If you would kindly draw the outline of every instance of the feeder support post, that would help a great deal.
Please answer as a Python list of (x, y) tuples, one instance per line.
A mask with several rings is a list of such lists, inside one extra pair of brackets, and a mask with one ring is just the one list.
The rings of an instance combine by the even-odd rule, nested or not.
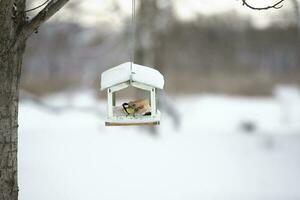
[(112, 92), (112, 106), (116, 106), (116, 92)]
[(108, 89), (107, 92), (107, 108), (108, 118), (112, 118), (113, 116), (113, 93), (111, 89)]
[(156, 109), (157, 111), (156, 106), (156, 89), (154, 88), (152, 88), (150, 94), (151, 98), (150, 96), (151, 111), (151, 115), (154, 116), (156, 115)]

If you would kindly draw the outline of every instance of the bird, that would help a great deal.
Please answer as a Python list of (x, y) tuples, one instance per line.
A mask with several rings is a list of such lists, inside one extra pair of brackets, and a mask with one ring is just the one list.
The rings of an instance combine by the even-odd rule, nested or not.
[(127, 115), (127, 116), (130, 115), (134, 116), (139, 115), (146, 116), (151, 115), (151, 108), (148, 99), (141, 99), (143, 100), (138, 100), (127, 102), (129, 103), (124, 103), (122, 104), (123, 108)]
[(128, 103), (123, 103), (122, 106), (128, 117), (128, 115), (133, 115), (134, 113), (134, 109), (131, 107), (130, 107)]

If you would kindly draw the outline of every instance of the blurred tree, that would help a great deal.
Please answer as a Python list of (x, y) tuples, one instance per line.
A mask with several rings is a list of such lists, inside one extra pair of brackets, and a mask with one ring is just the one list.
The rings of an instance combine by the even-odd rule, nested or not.
[(163, 59), (165, 51), (166, 36), (167, 32), (172, 24), (173, 18), (174, 20), (172, 3), (168, 0), (146, 0), (142, 1), (139, 1), (139, 6), (136, 23), (135, 30), (135, 48), (134, 57), (136, 62), (148, 66), (153, 66), (157, 67), (159, 71), (163, 71), (162, 67), (164, 66)]
[[(135, 45), (134, 50), (134, 61), (139, 64), (150, 66), (154, 67), (163, 73), (164, 72), (166, 47), (167, 37), (168, 31), (172, 25), (174, 17), (172, 4), (170, 0), (143, 0), (139, 2), (139, 6), (136, 23), (133, 27), (135, 27), (134, 42)], [(159, 93), (158, 104), (159, 107), (167, 112), (172, 118), (176, 127), (178, 127), (180, 123), (179, 115), (175, 107), (163, 91)], [(142, 96), (141, 94), (137, 94), (138, 96)], [(154, 132), (153, 128), (151, 132)]]
[(23, 54), (25, 50), (26, 41), (31, 34), (37, 31), (41, 24), (47, 20), (68, 2), (68, 0), (48, 0), (44, 3), (45, 7), (35, 16), (29, 21), (27, 21), (25, 8), (26, 4), (26, 0), (1, 0), (0, 3), (0, 78), (1, 82), (0, 89), (0, 169), (0, 200), (18, 200), (17, 167), (17, 144), (18, 114), (19, 92), (19, 88), (21, 72), (21, 66)]
[(298, 35), (300, 38), (300, 6), (298, 1), (296, 0), (292, 0), (293, 7), (295, 12), (295, 17), (297, 28)]

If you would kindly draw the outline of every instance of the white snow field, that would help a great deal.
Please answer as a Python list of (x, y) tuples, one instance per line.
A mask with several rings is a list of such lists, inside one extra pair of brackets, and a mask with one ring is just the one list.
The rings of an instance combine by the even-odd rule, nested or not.
[[(193, 96), (173, 98), (182, 116), (182, 124), (176, 131), (169, 116), (162, 110), (163, 117), (157, 135), (150, 134), (146, 127), (104, 127), (104, 117), (96, 112), (83, 112), (72, 107), (60, 112), (54, 112), (44, 107), (25, 100), (20, 104), (19, 123), (19, 172), (20, 200), (161, 200), (290, 200), (300, 200), (300, 100), (297, 95), (286, 101), (276, 97), (264, 98), (248, 98), (210, 95)], [(74, 94), (73, 96), (57, 95), (45, 98), (45, 102), (54, 105), (90, 106), (100, 111), (105, 111), (104, 101), (99, 102), (88, 92)]]

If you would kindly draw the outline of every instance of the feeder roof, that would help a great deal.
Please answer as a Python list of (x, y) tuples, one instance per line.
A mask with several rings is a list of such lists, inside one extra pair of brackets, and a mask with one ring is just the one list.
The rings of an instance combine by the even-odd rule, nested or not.
[(131, 64), (129, 61), (118, 66), (112, 68), (102, 73), (101, 78), (101, 90), (107, 89), (108, 88), (131, 80), (132, 81), (137, 82), (154, 87), (159, 89), (163, 89), (164, 85), (164, 78), (162, 74), (158, 71), (152, 68), (136, 64), (133, 63), (132, 68), (132, 72), (134, 73), (131, 73)]

